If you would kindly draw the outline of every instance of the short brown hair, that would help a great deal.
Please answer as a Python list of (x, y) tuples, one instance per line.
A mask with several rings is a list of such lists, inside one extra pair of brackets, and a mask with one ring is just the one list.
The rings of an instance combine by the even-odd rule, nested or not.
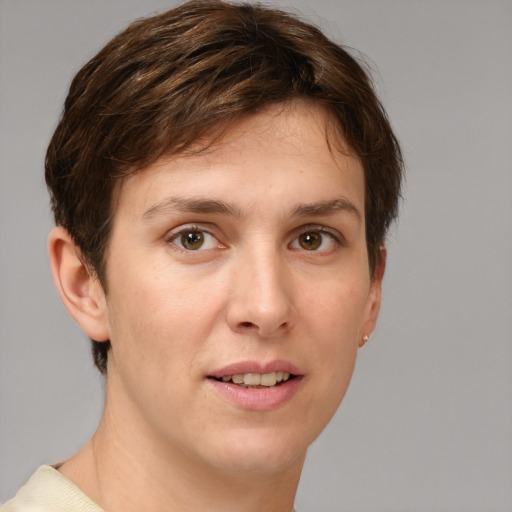
[[(72, 82), (61, 119), (48, 148), (45, 165), (47, 182), (56, 223), (67, 230), (106, 291), (105, 259), (113, 215), (112, 197), (115, 187), (124, 176), (148, 166), (162, 156), (181, 154), (214, 132), (215, 128), (269, 105), (305, 98), (323, 104), (352, 149), (361, 159), (365, 174), (365, 199), (366, 233), (370, 270), (374, 270), (387, 229), (396, 216), (403, 167), (399, 145), (365, 70), (345, 49), (326, 38), (320, 30), (290, 14), (264, 6), (246, 3), (235, 4), (217, 0), (193, 0), (162, 14), (136, 21), (111, 41), (80, 70)], [(94, 362), (101, 371), (106, 372), (108, 343), (93, 342)]]

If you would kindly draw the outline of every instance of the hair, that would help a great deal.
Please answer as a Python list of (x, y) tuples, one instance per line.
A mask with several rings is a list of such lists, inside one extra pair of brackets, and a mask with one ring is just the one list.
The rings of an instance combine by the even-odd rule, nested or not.
[[(267, 106), (302, 99), (322, 104), (349, 146), (361, 160), (365, 175), (366, 238), (370, 270), (372, 274), (381, 256), (381, 247), (390, 224), (397, 214), (403, 165), (399, 145), (383, 108), (362, 65), (341, 46), (331, 41), (317, 28), (288, 13), (257, 4), (229, 3), (219, 0), (193, 0), (165, 13), (135, 21), (113, 39), (77, 73), (71, 84), (62, 115), (47, 151), (45, 170), (55, 222), (69, 232), (90, 271), (95, 273), (107, 294), (106, 256), (114, 211), (113, 199), (116, 188), (125, 176), (143, 169), (163, 156), (183, 154), (197, 146), (198, 141), (214, 138), (216, 130)], [(109, 343), (91, 340), (94, 362), (102, 373), (106, 373)]]

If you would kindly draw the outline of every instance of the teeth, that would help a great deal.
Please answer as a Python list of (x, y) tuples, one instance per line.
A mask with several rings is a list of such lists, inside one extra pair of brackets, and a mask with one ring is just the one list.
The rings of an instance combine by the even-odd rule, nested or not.
[(236, 384), (241, 384), (245, 386), (261, 386), (270, 387), (274, 386), (278, 383), (288, 381), (291, 375), (287, 372), (277, 371), (279, 372), (272, 372), (264, 374), (252, 374), (254, 373), (241, 374), (227, 375), (222, 377), (222, 382), (227, 382), (231, 381)]
[(260, 385), (261, 379), (261, 378), (260, 374), (251, 374), (249, 373), (244, 375), (243, 380), (244, 384), (246, 385), (255, 386)]
[(244, 375), (240, 374), (236, 374), (231, 377), (233, 382), (236, 384), (240, 384), (244, 382)]
[(261, 385), (266, 386), (273, 386), (276, 384), (277, 380), (276, 372), (273, 372), (261, 375)]

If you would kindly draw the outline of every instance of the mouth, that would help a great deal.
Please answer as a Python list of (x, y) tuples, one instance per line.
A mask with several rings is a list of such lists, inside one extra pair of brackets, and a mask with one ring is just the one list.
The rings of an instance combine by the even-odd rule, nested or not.
[(267, 363), (247, 360), (233, 363), (213, 371), (207, 375), (207, 380), (216, 394), (236, 408), (253, 411), (269, 411), (277, 409), (292, 401), (293, 397), (302, 389), (305, 375), (303, 371), (287, 360), (276, 360), (265, 362)]
[(241, 409), (253, 411), (269, 411), (277, 409), (292, 401), (293, 397), (299, 392), (304, 376), (301, 370), (287, 361), (274, 361), (264, 364), (253, 361), (246, 361), (229, 365), (212, 372), (207, 378), (214, 391), (231, 405)]
[(210, 376), (209, 378), (219, 382), (228, 383), (233, 384), (241, 388), (250, 389), (266, 389), (280, 386), (288, 381), (296, 378), (297, 376), (288, 372), (280, 371), (274, 371), (267, 373), (238, 373), (230, 375), (225, 375), (218, 377)]

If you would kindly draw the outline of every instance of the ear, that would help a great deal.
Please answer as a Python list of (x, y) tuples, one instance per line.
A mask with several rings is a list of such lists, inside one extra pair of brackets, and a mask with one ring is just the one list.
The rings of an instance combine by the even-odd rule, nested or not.
[(49, 256), (54, 282), (61, 299), (70, 314), (88, 336), (97, 341), (107, 341), (109, 337), (107, 325), (106, 304), (104, 291), (98, 279), (83, 262), (80, 256), (80, 251), (67, 231), (61, 227), (56, 227), (51, 231), (48, 241)]
[(375, 329), (380, 309), (381, 301), (382, 282), (384, 274), (386, 263), (387, 252), (385, 246), (379, 247), (380, 258), (377, 263), (373, 274), (366, 306), (359, 344), (361, 348), (366, 342)]

